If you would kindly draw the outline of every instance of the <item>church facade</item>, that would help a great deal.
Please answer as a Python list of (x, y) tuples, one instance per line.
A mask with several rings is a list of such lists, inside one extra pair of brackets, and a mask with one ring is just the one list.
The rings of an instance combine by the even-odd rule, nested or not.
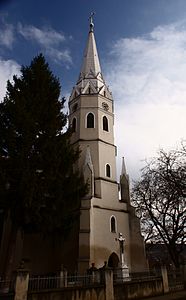
[[(114, 104), (112, 95), (103, 77), (97, 50), (94, 33), (94, 26), (92, 18), (90, 18), (90, 27), (81, 70), (77, 82), (73, 88), (69, 101), (69, 122), (72, 129), (72, 136), (71, 141), (75, 147), (80, 147), (81, 153), (78, 168), (83, 171), (84, 177), (89, 185), (89, 191), (85, 198), (81, 201), (81, 207), (78, 242), (78, 256), (77, 260), (78, 270), (82, 272), (89, 268), (93, 262), (97, 268), (102, 267), (105, 261), (111, 267), (119, 267), (120, 249), (117, 236), (121, 233), (124, 239), (124, 254), (125, 264), (133, 271), (138, 271), (146, 269), (146, 260), (143, 239), (140, 232), (140, 227), (139, 220), (135, 215), (134, 208), (130, 205), (129, 186), (129, 179), (126, 171), (124, 158), (119, 185), (116, 178), (116, 147), (114, 144)], [(121, 193), (119, 199), (119, 188)]]

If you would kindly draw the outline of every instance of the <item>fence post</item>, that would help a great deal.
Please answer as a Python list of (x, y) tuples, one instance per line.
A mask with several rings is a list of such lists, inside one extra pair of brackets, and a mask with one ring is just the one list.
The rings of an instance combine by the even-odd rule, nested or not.
[(60, 288), (67, 287), (68, 286), (67, 277), (67, 270), (66, 269), (62, 269), (60, 272)]
[(105, 291), (106, 295), (105, 300), (114, 300), (114, 292), (113, 277), (113, 271), (111, 269), (105, 268)]
[(29, 280), (29, 274), (28, 270), (22, 269), (18, 269), (17, 272), (16, 276), (15, 289), (15, 293), (14, 300), (27, 300), (27, 296)]
[(167, 270), (166, 266), (161, 266), (161, 271), (163, 283), (163, 289), (164, 293), (168, 293), (169, 291), (169, 284), (168, 279)]

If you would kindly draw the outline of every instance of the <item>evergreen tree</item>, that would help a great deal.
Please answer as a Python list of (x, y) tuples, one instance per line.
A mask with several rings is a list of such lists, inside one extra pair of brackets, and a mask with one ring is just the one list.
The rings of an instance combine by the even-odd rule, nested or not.
[(64, 99), (59, 100), (60, 94), (60, 84), (58, 80), (52, 73), (42, 54), (33, 59), (30, 66), (22, 67), (20, 77), (14, 76), (12, 84), (9, 80), (7, 86), (7, 92), (3, 102), (0, 105), (0, 210), (5, 217), (9, 216), (11, 220), (15, 232), (19, 229), (28, 232), (41, 232), (45, 234), (59, 232), (64, 234), (68, 232), (70, 223), (77, 214), (81, 198), (85, 194), (87, 187), (79, 173), (74, 167), (79, 157), (79, 149), (74, 149), (70, 143), (70, 131), (63, 132), (67, 121), (67, 117), (62, 111), (64, 104)]

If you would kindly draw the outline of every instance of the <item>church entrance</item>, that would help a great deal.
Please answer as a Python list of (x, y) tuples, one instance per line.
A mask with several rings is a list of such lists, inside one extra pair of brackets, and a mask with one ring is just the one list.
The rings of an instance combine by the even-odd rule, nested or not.
[(108, 267), (114, 268), (118, 268), (119, 263), (119, 259), (117, 254), (113, 252), (110, 256), (108, 260)]

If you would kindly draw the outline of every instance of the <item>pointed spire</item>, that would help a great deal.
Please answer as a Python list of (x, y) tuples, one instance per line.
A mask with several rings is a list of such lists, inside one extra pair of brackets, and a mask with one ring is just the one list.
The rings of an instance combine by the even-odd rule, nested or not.
[(129, 182), (129, 176), (126, 170), (125, 158), (123, 156), (122, 158), (122, 167), (120, 179), (123, 177), (125, 177)]
[(122, 159), (122, 166), (121, 175), (127, 175), (126, 169), (125, 160), (123, 156)]
[(93, 16), (95, 14), (91, 13), (90, 20), (90, 29), (88, 37), (87, 43), (84, 54), (83, 62), (80, 74), (80, 78), (85, 77), (91, 73), (92, 73), (93, 76), (97, 76), (98, 73), (101, 73), (101, 68), (100, 66), (98, 54), (95, 39), (93, 29), (94, 29)]
[(127, 173), (126, 169), (125, 160), (123, 156), (122, 159), (122, 168), (120, 177), (120, 181), (121, 197), (121, 201), (124, 202), (128, 202), (126, 203), (130, 204), (130, 200), (129, 185), (129, 175)]
[(109, 90), (109, 89), (104, 80), (101, 71), (101, 69), (98, 55), (96, 43), (94, 35), (94, 28), (93, 17), (94, 13), (91, 13), (89, 20), (89, 24), (90, 28), (88, 36), (88, 38), (86, 46), (84, 53), (83, 61), (79, 77), (75, 86), (72, 91), (69, 101), (73, 100), (76, 97), (82, 94), (99, 94), (108, 98), (112, 100), (112, 94)]

